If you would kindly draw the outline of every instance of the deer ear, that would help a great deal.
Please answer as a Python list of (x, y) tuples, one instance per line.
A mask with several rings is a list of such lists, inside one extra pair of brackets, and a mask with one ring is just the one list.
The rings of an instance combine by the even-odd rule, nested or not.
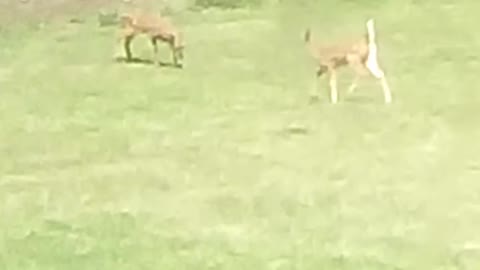
[(311, 35), (311, 31), (309, 27), (304, 31), (303, 39), (307, 42), (310, 41)]

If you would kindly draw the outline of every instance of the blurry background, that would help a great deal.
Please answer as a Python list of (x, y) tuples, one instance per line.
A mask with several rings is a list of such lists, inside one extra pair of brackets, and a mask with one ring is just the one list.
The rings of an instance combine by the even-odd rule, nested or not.
[[(478, 269), (480, 262), (480, 164), (478, 139), (480, 135), (478, 78), (480, 37), (477, 32), (479, 1), (470, 0), (451, 1), (435, 0), (361, 1), (343, 0), (187, 0), (171, 1), (39, 0), (12, 1), (0, 0), (0, 269), (12, 270), (51, 269), (349, 269)], [(310, 26), (316, 39), (327, 44), (365, 33), (365, 21), (372, 16), (376, 21), (380, 58), (395, 97), (390, 107), (384, 104), (380, 86), (372, 79), (364, 79), (355, 93), (345, 94), (353, 73), (345, 69), (339, 76), (340, 101), (336, 106), (329, 105), (327, 81), (321, 79), (318, 103), (308, 101), (314, 85), (314, 65), (303, 48), (303, 31)], [(117, 63), (113, 56), (123, 54), (121, 44), (115, 43), (117, 14), (136, 7), (168, 15), (186, 35), (185, 66), (183, 70), (137, 63)], [(153, 55), (149, 40), (141, 35), (132, 43), (134, 56), (150, 60)], [(160, 47), (162, 60), (171, 61), (167, 45)]]

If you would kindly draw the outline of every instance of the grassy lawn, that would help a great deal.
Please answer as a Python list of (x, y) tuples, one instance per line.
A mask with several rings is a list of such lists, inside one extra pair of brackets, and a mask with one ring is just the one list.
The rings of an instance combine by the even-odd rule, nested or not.
[[(94, 16), (82, 24), (50, 23), (39, 29), (17, 28), (2, 32), (0, 43), (0, 269), (10, 270), (237, 269), (343, 269), (347, 270), (396, 269), (480, 269), (480, 95), (478, 78), (480, 38), (477, 32), (479, 3), (475, 1), (386, 1), (380, 4), (331, 0), (318, 5), (287, 5), (259, 10), (216, 10), (182, 12), (175, 17), (186, 33), (187, 46), (184, 70), (113, 62), (115, 27), (98, 28)], [(353, 74), (346, 70), (340, 77), (340, 99), (337, 105), (328, 104), (327, 81), (323, 81), (319, 102), (311, 104), (308, 98), (314, 84), (314, 69), (302, 44), (302, 31), (310, 24), (317, 39), (328, 41), (364, 31), (364, 22), (370, 15), (376, 18), (380, 55), (394, 94), (391, 106), (385, 105), (380, 87), (374, 80), (363, 80), (356, 93), (345, 94)], [(152, 53), (148, 39), (139, 36), (132, 49), (137, 57), (151, 58)], [(162, 46), (162, 57), (171, 60), (166, 46)]]

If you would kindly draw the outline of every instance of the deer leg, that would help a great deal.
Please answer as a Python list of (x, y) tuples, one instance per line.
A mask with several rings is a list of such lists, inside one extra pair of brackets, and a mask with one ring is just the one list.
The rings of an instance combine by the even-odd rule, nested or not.
[(353, 80), (348, 89), (348, 94), (350, 94), (354, 92), (358, 86), (358, 83), (360, 79), (360, 75), (356, 74), (355, 75), (355, 76)]
[(131, 47), (131, 43), (134, 37), (134, 34), (128, 34), (123, 37), (123, 43), (126, 56), (127, 61), (131, 61), (132, 59)]
[(131, 59), (132, 55), (130, 49), (130, 44), (135, 35), (135, 31), (129, 27), (125, 28), (121, 28), (116, 39), (115, 46), (114, 50), (115, 58), (120, 57), (121, 57), (118, 49), (117, 50), (118, 43), (121, 43), (124, 51), (126, 55), (125, 56), (127, 61)]
[(392, 99), (391, 91), (385, 75), (383, 70), (377, 65), (379, 64), (374, 64), (376, 65), (367, 66), (370, 71), (375, 78), (376, 78), (380, 81), (384, 95), (385, 104), (386, 103), (391, 103)]
[(317, 70), (312, 91), (310, 95), (311, 100), (318, 100), (319, 96), (318, 94), (319, 82), (320, 77), (327, 71), (327, 68), (324, 66), (320, 66)]
[(359, 62), (354, 64), (353, 63), (352, 67), (354, 70), (354, 78), (351, 84), (348, 89), (348, 93), (350, 94), (354, 92), (357, 88), (360, 80), (362, 78), (366, 75), (368, 74), (368, 70), (366, 69), (364, 65)]
[(337, 80), (336, 72), (334, 69), (330, 69), (329, 74), (330, 93), (331, 101), (332, 104), (336, 104), (338, 100)]
[(318, 90), (318, 83), (319, 77), (317, 76), (315, 76), (313, 86), (310, 95), (310, 101), (313, 102), (318, 100), (319, 99)]
[(384, 76), (380, 78), (380, 80), (382, 87), (382, 91), (383, 89), (385, 103), (387, 103), (387, 104), (392, 102), (392, 96), (391, 91), (385, 76)]
[(366, 63), (366, 67), (374, 77), (378, 79), (380, 81), (384, 95), (385, 103), (391, 103), (392, 99), (391, 91), (389, 86), (384, 72), (380, 67), (378, 63), (376, 47), (374, 44), (370, 44), (369, 47), (369, 54)]
[(121, 29), (121, 35), (120, 40), (124, 41), (123, 42), (123, 45), (126, 56), (126, 60), (128, 61), (132, 60), (131, 45), (131, 43), (134, 38), (136, 34), (134, 29), (130, 27), (125, 27)]
[(353, 93), (356, 89), (360, 80), (361, 76), (362, 77), (369, 73), (362, 62), (362, 60), (358, 54), (350, 54), (348, 55), (347, 56), (347, 61), (350, 67), (353, 69), (354, 73), (354, 78), (351, 84), (348, 89), (348, 94), (349, 94)]
[(172, 57), (172, 61), (174, 66), (177, 67), (179, 66), (178, 61), (178, 60), (174, 44), (173, 40), (173, 38), (171, 42), (169, 42), (169, 46), (171, 51)]
[(151, 42), (153, 49), (153, 51), (154, 63), (159, 66), (160, 65), (160, 61), (158, 51), (158, 41), (157, 37), (153, 36), (151, 38)]

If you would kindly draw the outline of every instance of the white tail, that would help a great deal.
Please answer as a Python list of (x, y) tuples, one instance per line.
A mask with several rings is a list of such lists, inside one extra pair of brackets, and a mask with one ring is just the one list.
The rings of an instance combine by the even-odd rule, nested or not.
[(375, 36), (374, 21), (373, 19), (369, 19), (366, 24), (367, 30), (367, 31), (369, 42), (375, 43)]
[(375, 77), (379, 78), (383, 77), (383, 73), (378, 64), (377, 50), (377, 46), (375, 40), (375, 36), (374, 23), (373, 19), (369, 19), (366, 24), (367, 29), (368, 43), (368, 49), (367, 66)]
[(376, 78), (380, 79), (383, 89), (386, 103), (391, 103), (392, 98), (391, 95), (391, 91), (387, 82), (383, 71), (378, 64), (377, 45), (375, 40), (376, 36), (374, 26), (374, 19), (369, 19), (366, 23), (367, 32), (368, 40), (368, 54), (366, 64), (367, 67), (370, 71)]
[(376, 38), (374, 23), (374, 19), (368, 19), (366, 22), (367, 33), (365, 38), (365, 33), (357, 39), (345, 44), (341, 43), (328, 46), (321, 46), (314, 41), (309, 28), (304, 33), (304, 39), (306, 46), (312, 57), (316, 60), (318, 65), (316, 74), (317, 78), (326, 72), (329, 77), (330, 83), (330, 88), (331, 102), (336, 103), (338, 98), (337, 89), (337, 76), (336, 70), (343, 66), (349, 66), (354, 69), (356, 73), (356, 77), (349, 88), (350, 93), (356, 88), (359, 77), (365, 74), (365, 68), (372, 75), (380, 81), (384, 92), (385, 103), (391, 103), (392, 99), (390, 90), (384, 72), (380, 67), (378, 61)]

